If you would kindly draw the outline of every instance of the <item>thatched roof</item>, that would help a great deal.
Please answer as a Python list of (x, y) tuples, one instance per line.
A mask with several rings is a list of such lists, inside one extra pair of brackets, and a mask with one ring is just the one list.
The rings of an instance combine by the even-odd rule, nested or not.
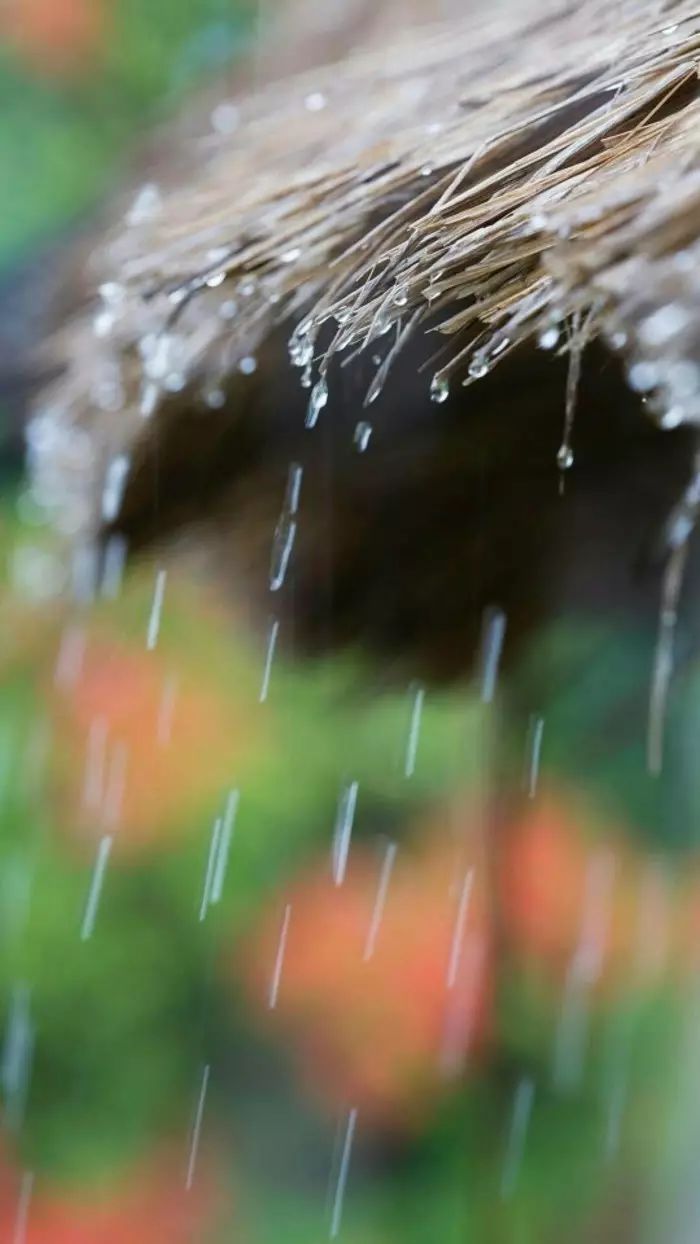
[(571, 354), (573, 392), (581, 346), (599, 334), (626, 356), (630, 386), (649, 394), (648, 409), (667, 425), (700, 421), (700, 2), (684, 0), (479, 0), (461, 18), (374, 38), (366, 48), (328, 67), (275, 81), (215, 107), (210, 130), (184, 154), (184, 172), (143, 189), (93, 252), (84, 278), (95, 291), (91, 305), (63, 326), (52, 347), (66, 371), (44, 400), (30, 437), (37, 490), (69, 532), (84, 532), (113, 515), (130, 465), (151, 425), (184, 401), (200, 404), (214, 418), (223, 401), (244, 403), (257, 352), (277, 325), (290, 325), (292, 355), (310, 395), (310, 423), (325, 405), (328, 363), (381, 339), (383, 357), (365, 399), (371, 404), (397, 355), (427, 326), (434, 334), (437, 359), (421, 383), (440, 402), (452, 386), (475, 383), (526, 338)]

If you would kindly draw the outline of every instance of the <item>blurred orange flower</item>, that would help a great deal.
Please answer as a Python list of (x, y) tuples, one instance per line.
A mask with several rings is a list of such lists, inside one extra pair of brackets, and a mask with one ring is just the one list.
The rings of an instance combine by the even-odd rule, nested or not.
[(500, 861), (500, 895), (504, 922), (514, 954), (534, 962), (560, 979), (573, 964), (592, 985), (617, 988), (626, 982), (647, 984), (659, 978), (666, 966), (672, 935), (672, 891), (670, 878), (660, 862), (644, 854), (619, 832), (581, 812), (574, 800), (549, 794), (510, 829)]
[(328, 869), (319, 864), (293, 884), (285, 899), (271, 904), (254, 936), (248, 983), (256, 1002), (271, 1024), (291, 1033), (310, 1085), (331, 1105), (352, 1104), (377, 1125), (400, 1126), (420, 1121), (444, 1081), (461, 1072), (468, 1057), (483, 1044), (488, 1020), (491, 969), (485, 879), (473, 847), (457, 850), (434, 831), (418, 845), (401, 846), (393, 861), (393, 846), (381, 862), (366, 849), (358, 850), (341, 885), (336, 885)]
[(25, 60), (42, 73), (59, 75), (76, 73), (91, 66), (84, 59), (94, 54), (104, 35), (106, 11), (103, 0), (6, 0), (0, 7), (0, 34)]
[(9, 1240), (21, 1240), (23, 1244), (186, 1244), (213, 1227), (225, 1210), (227, 1198), (224, 1186), (211, 1165), (201, 1162), (191, 1190), (186, 1189), (184, 1158), (172, 1149), (155, 1156), (117, 1183), (101, 1190), (61, 1189), (34, 1181), (30, 1175), (22, 1179), (5, 1161), (0, 1172), (0, 1237)]
[(114, 852), (127, 856), (161, 842), (179, 828), (195, 824), (197, 815), (231, 781), (233, 768), (251, 752), (253, 731), (247, 716), (198, 671), (178, 665), (175, 677), (161, 654), (141, 651), (105, 637), (93, 636), (88, 641), (76, 682), (55, 692), (53, 702), (55, 733), (54, 764), (62, 826), (70, 835), (94, 844), (97, 832), (115, 833)]

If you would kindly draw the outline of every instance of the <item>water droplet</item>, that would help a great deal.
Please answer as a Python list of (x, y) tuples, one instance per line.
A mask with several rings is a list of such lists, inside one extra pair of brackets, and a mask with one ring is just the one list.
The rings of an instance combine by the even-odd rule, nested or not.
[(560, 338), (560, 329), (554, 325), (543, 330), (538, 337), (538, 344), (541, 349), (549, 351), (555, 349), (559, 342)]
[(210, 119), (211, 125), (215, 132), (223, 136), (229, 135), (234, 132), (238, 128), (240, 121), (240, 113), (238, 107), (230, 101), (221, 101), (212, 111)]
[(252, 277), (248, 277), (242, 281), (239, 288), (242, 296), (247, 298), (253, 296), (257, 290), (258, 284), (256, 278)]
[(645, 319), (639, 329), (639, 340), (649, 347), (657, 347), (665, 345), (686, 328), (689, 322), (688, 312), (681, 306), (670, 304), (662, 307)]
[(658, 382), (658, 371), (655, 364), (645, 361), (641, 361), (633, 364), (628, 370), (627, 375), (630, 386), (635, 392), (646, 392), (652, 390)]
[(121, 307), (126, 299), (126, 291), (123, 285), (116, 282), (105, 282), (98, 287), (98, 293), (107, 305), (113, 307)]
[(373, 429), (370, 423), (364, 421), (358, 423), (355, 429), (354, 438), (354, 442), (359, 452), (361, 453), (365, 452), (369, 444), (372, 434)]
[(560, 470), (565, 471), (570, 470), (574, 463), (574, 454), (572, 449), (568, 444), (563, 444), (558, 451), (557, 456), (557, 464)]
[(313, 428), (316, 424), (321, 410), (327, 405), (328, 399), (328, 388), (325, 376), (322, 376), (313, 388), (311, 394), (305, 424), (307, 428)]
[(242, 358), (239, 363), (239, 371), (243, 374), (247, 376), (254, 374), (257, 369), (257, 361), (255, 357), (249, 355)]
[(237, 315), (238, 306), (235, 300), (231, 299), (226, 299), (221, 305), (219, 309), (219, 314), (222, 319), (227, 320), (233, 319)]
[(700, 369), (697, 364), (688, 359), (680, 359), (669, 366), (666, 379), (676, 398), (682, 400), (697, 396), (700, 385)]
[(171, 362), (171, 357), (173, 353), (174, 339), (168, 334), (164, 333), (159, 335), (148, 335), (141, 340), (139, 348), (144, 360), (144, 369), (147, 376), (152, 380), (162, 380), (170, 370)]
[(206, 282), (207, 287), (214, 289), (220, 286), (225, 281), (227, 273), (225, 271), (221, 271), (214, 274), (207, 279)]
[(168, 374), (165, 379), (164, 384), (165, 389), (171, 393), (176, 393), (180, 392), (184, 389), (186, 382), (184, 374), (180, 372), (173, 371)]
[(147, 383), (142, 388), (139, 407), (140, 413), (143, 418), (150, 418), (155, 411), (160, 394), (160, 388), (154, 383)]
[(294, 247), (282, 253), (281, 258), (281, 262), (288, 265), (293, 264), (301, 257), (302, 251), (300, 247)]
[(292, 335), (289, 342), (289, 348), (290, 360), (294, 366), (302, 368), (307, 367), (313, 359), (314, 343), (310, 331), (302, 326), (299, 326)]
[(468, 373), (471, 378), (477, 380), (485, 377), (489, 372), (489, 366), (487, 360), (480, 354), (476, 354), (469, 364)]
[(396, 306), (403, 307), (408, 304), (408, 292), (403, 288), (398, 288), (394, 295), (393, 301)]
[(663, 413), (660, 419), (661, 426), (665, 429), (674, 429), (681, 425), (686, 420), (686, 412), (681, 406), (673, 406)]
[(162, 196), (156, 183), (148, 183), (140, 189), (126, 217), (128, 225), (135, 226), (150, 222), (158, 216), (162, 208)]
[(115, 322), (113, 314), (109, 311), (102, 311), (94, 317), (93, 324), (94, 335), (99, 338), (105, 338), (112, 332)]
[(438, 404), (443, 404), (448, 400), (450, 392), (450, 385), (448, 379), (438, 374), (433, 377), (430, 389), (430, 397), (432, 401)]
[(432, 175), (434, 171), (434, 165), (427, 163), (421, 167), (420, 172), (421, 177), (428, 177)]
[(327, 105), (327, 98), (322, 92), (317, 91), (309, 93), (305, 98), (304, 103), (306, 109), (311, 112), (319, 112), (325, 109)]

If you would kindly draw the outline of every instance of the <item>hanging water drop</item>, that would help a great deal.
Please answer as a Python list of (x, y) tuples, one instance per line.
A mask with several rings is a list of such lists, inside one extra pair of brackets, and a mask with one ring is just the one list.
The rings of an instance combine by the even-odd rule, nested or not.
[(371, 424), (365, 421), (357, 423), (354, 436), (354, 442), (359, 452), (361, 453), (365, 452), (369, 444), (372, 434), (373, 429)]
[(549, 351), (555, 349), (559, 342), (560, 338), (560, 332), (557, 326), (551, 326), (542, 331), (538, 338), (538, 344), (541, 349)]
[(480, 354), (476, 354), (469, 365), (468, 372), (470, 378), (476, 380), (483, 378), (489, 373), (489, 366), (485, 358)]
[(316, 91), (308, 94), (305, 98), (304, 102), (306, 110), (312, 112), (319, 112), (325, 109), (327, 102), (326, 96), (321, 91)]
[(448, 379), (438, 374), (433, 377), (430, 389), (430, 397), (433, 402), (439, 404), (443, 404), (449, 399), (450, 387)]
[(328, 388), (326, 379), (323, 375), (317, 382), (312, 390), (306, 417), (305, 424), (307, 428), (313, 428), (316, 424), (321, 410), (327, 405), (328, 399)]
[(162, 207), (162, 198), (158, 186), (154, 183), (148, 183), (141, 188), (126, 217), (128, 225), (134, 226), (150, 222), (158, 216)]
[(560, 470), (567, 471), (574, 465), (574, 454), (573, 450), (569, 444), (563, 443), (557, 454), (557, 464)]
[(298, 326), (289, 340), (289, 353), (292, 364), (297, 367), (306, 368), (312, 362), (314, 346), (310, 326), (305, 323)]
[(211, 409), (217, 410), (223, 408), (226, 400), (224, 390), (220, 388), (212, 388), (205, 395), (205, 404)]
[(257, 369), (257, 359), (253, 356), (249, 355), (244, 357), (240, 360), (239, 367), (239, 371), (244, 375), (249, 376), (255, 373)]
[(126, 455), (122, 454), (117, 456), (112, 460), (107, 469), (102, 497), (102, 518), (105, 523), (111, 523), (115, 521), (120, 511), (130, 467), (130, 458)]

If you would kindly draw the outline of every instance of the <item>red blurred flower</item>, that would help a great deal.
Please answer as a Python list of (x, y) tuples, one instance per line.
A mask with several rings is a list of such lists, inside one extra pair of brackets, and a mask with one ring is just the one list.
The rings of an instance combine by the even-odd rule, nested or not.
[(27, 61), (42, 73), (62, 75), (75, 73), (90, 67), (91, 62), (86, 60), (94, 55), (104, 36), (106, 12), (103, 0), (5, 0), (0, 9), (0, 34)]
[(231, 781), (233, 767), (250, 754), (254, 732), (240, 712), (210, 679), (179, 662), (175, 679), (161, 655), (128, 647), (123, 643), (93, 636), (89, 641), (77, 683), (56, 693), (53, 700), (56, 745), (54, 759), (62, 825), (71, 836), (80, 833), (93, 844), (96, 832), (115, 832), (114, 851), (127, 855), (159, 843), (175, 829), (195, 824), (198, 812)]
[(21, 1239), (24, 1244), (188, 1244), (214, 1225), (224, 1211), (227, 1199), (222, 1183), (202, 1159), (191, 1190), (185, 1189), (185, 1158), (169, 1149), (111, 1186), (99, 1191), (74, 1188), (68, 1190), (20, 1179), (6, 1162), (0, 1170), (0, 1237), (8, 1240)]
[(639, 851), (617, 831), (583, 813), (574, 800), (549, 795), (511, 828), (499, 863), (500, 893), (504, 923), (513, 952), (560, 979), (574, 963), (593, 985), (616, 988), (626, 983), (648, 983), (658, 978), (665, 967), (673, 933), (671, 883), (661, 863)]
[[(433, 833), (418, 847), (400, 847), (392, 873), (366, 850), (357, 851), (342, 885), (336, 886), (328, 868), (320, 865), (298, 880), (286, 897), (270, 906), (254, 937), (248, 983), (256, 1001), (271, 1024), (291, 1033), (310, 1085), (334, 1106), (351, 1103), (377, 1124), (400, 1125), (419, 1120), (446, 1078), (461, 1070), (467, 1057), (483, 1043), (489, 1009), (490, 961), (486, 896), (483, 873), (472, 848), (459, 853)], [(283, 922), (287, 924), (285, 943), (280, 943)]]

